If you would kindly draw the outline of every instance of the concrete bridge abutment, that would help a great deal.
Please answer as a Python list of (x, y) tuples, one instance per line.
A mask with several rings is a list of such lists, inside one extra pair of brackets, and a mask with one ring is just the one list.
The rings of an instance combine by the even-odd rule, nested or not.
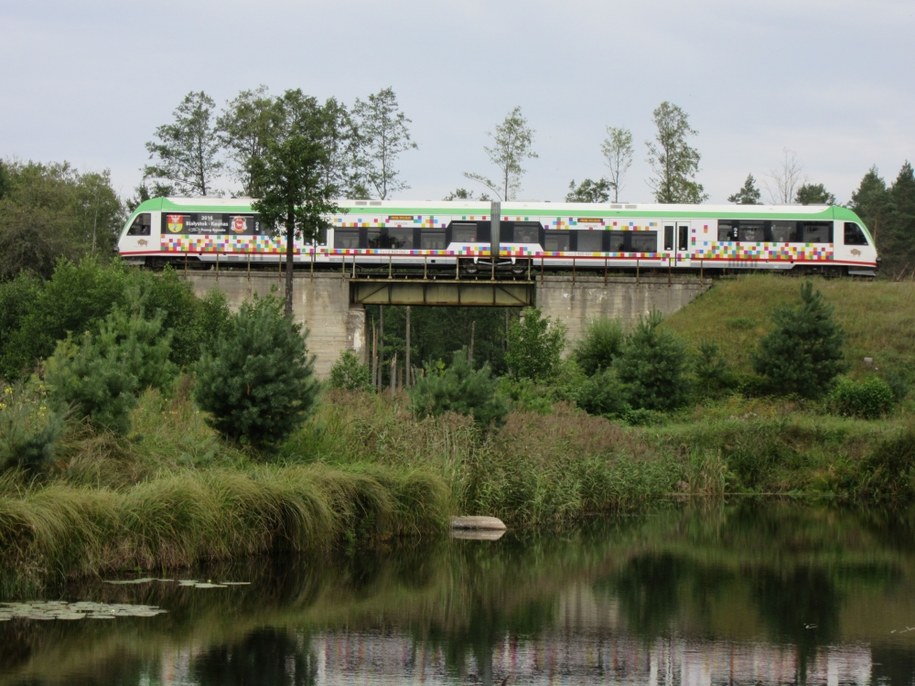
[[(533, 289), (533, 303), (546, 317), (565, 324), (569, 346), (580, 340), (593, 320), (604, 318), (620, 320), (625, 329), (630, 329), (644, 316), (656, 309), (666, 316), (678, 310), (709, 289), (711, 282), (694, 275), (662, 276), (537, 275), (533, 281), (520, 286)], [(308, 351), (315, 356), (315, 371), (319, 378), (327, 378), (333, 365), (344, 350), (351, 350), (364, 360), (367, 355), (365, 308), (351, 292), (352, 285), (359, 283), (338, 272), (296, 272), (293, 281), (293, 304), (294, 320), (308, 330)], [(243, 302), (254, 295), (265, 296), (274, 293), (282, 299), (285, 286), (284, 275), (279, 272), (260, 272), (207, 271), (185, 273), (184, 277), (199, 297), (214, 289), (224, 292), (231, 308), (236, 311)], [(490, 306), (525, 305), (521, 297), (504, 299), (494, 298)], [(506, 284), (493, 284), (492, 289), (506, 290)], [(480, 288), (481, 282), (468, 282), (468, 286)], [(396, 288), (397, 281), (392, 279), (390, 288)], [(461, 304), (459, 294), (454, 304)]]

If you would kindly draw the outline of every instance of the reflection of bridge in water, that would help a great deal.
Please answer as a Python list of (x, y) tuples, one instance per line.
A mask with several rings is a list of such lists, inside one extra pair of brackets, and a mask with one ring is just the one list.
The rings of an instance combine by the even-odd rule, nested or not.
[[(569, 344), (579, 339), (590, 321), (600, 318), (618, 319), (627, 327), (655, 309), (665, 315), (679, 310), (710, 287), (710, 282), (697, 275), (671, 275), (657, 274), (624, 276), (589, 273), (515, 275), (508, 279), (456, 278), (439, 275), (434, 278), (400, 277), (395, 274), (354, 278), (346, 272), (303, 272), (294, 273), (294, 318), (309, 330), (309, 349), (316, 357), (315, 369), (319, 376), (326, 376), (344, 348), (365, 355), (367, 342), (365, 308), (366, 304), (491, 307), (513, 307), (536, 306), (548, 317), (565, 325)], [(254, 294), (262, 296), (274, 291), (283, 293), (284, 275), (278, 272), (235, 270), (186, 271), (185, 278), (199, 296), (215, 288), (223, 291), (234, 309)]]

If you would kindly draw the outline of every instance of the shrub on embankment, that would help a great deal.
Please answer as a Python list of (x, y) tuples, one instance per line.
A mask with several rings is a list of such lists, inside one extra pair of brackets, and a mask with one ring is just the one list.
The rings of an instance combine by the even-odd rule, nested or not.
[(284, 551), (319, 552), (357, 542), (376, 542), (395, 537), (443, 531), (451, 508), (446, 487), (440, 479), (419, 470), (395, 470), (379, 467), (342, 470), (315, 464), (285, 467), (259, 466), (244, 470), (184, 470), (121, 489), (70, 484), (62, 481), (39, 485), (23, 485), (13, 473), (0, 480), (0, 542), (3, 572), (36, 578), (61, 577), (126, 569), (161, 569), (191, 565), (196, 562)]

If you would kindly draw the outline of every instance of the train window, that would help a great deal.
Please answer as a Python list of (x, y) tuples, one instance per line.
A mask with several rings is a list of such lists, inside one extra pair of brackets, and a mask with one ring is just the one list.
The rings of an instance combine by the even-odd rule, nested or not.
[(867, 239), (865, 234), (861, 227), (857, 223), (851, 222), (844, 222), (844, 241), (846, 245), (867, 245)]
[(151, 217), (150, 213), (141, 213), (136, 217), (128, 230), (127, 235), (132, 236), (149, 236), (151, 233)]
[(414, 247), (413, 242), (413, 227), (391, 227), (387, 230), (390, 247), (397, 249), (411, 249)]
[(359, 229), (336, 229), (334, 235), (334, 249), (359, 249)]
[(656, 252), (658, 240), (657, 232), (653, 231), (645, 232), (632, 232), (630, 237), (631, 251), (636, 252)]
[(799, 222), (799, 230), (801, 242), (810, 243), (828, 243), (832, 241), (831, 230), (832, 226), (831, 222)]
[(664, 228), (664, 250), (673, 250), (674, 238), (674, 226), (670, 225), (666, 225)]
[(761, 242), (765, 241), (765, 225), (763, 221), (749, 220), (741, 220), (738, 225), (737, 240), (745, 242)]
[(773, 221), (771, 227), (772, 241), (781, 243), (797, 241), (797, 224), (793, 221)]
[(371, 249), (380, 249), (386, 247), (384, 243), (384, 239), (380, 228), (366, 228), (367, 247)]
[(544, 249), (548, 252), (564, 252), (569, 250), (570, 236), (568, 232), (548, 232), (545, 233), (544, 240)]
[(610, 239), (610, 252), (628, 252), (626, 238), (629, 232), (617, 231), (609, 231)]
[[(512, 242), (519, 243), (528, 243), (539, 244), (540, 240), (539, 236), (541, 225), (533, 223), (519, 223), (515, 223), (513, 234)], [(508, 240), (506, 237), (502, 240)]]
[(477, 225), (474, 223), (464, 223), (456, 222), (451, 225), (452, 235), (452, 242), (465, 243), (477, 242)]
[(603, 231), (598, 231), (587, 230), (583, 231), (576, 231), (577, 243), (576, 251), (585, 252), (598, 252), (602, 251), (602, 243)]
[(737, 221), (727, 220), (718, 220), (718, 241), (732, 241), (737, 239)]
[(426, 250), (442, 250), (446, 248), (446, 240), (444, 230), (425, 230), (421, 232), (421, 249)]

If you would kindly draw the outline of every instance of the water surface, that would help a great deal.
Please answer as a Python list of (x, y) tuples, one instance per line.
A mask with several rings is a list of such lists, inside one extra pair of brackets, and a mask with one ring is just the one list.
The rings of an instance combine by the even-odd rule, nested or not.
[[(915, 552), (910, 523), (887, 517), (855, 517), (801, 506), (745, 503), (732, 507), (696, 508), (603, 522), (561, 535), (507, 535), (497, 541), (446, 540), (339, 558), (262, 560), (152, 578), (133, 584), (94, 582), (61, 589), (43, 598), (3, 598), (9, 619), (0, 622), (0, 684), (444, 684), (915, 684)], [(89, 607), (96, 616), (47, 619), (24, 615), (12, 601), (56, 601), (51, 607)], [(104, 619), (104, 608), (129, 608)], [(132, 580), (129, 574), (107, 582)]]

